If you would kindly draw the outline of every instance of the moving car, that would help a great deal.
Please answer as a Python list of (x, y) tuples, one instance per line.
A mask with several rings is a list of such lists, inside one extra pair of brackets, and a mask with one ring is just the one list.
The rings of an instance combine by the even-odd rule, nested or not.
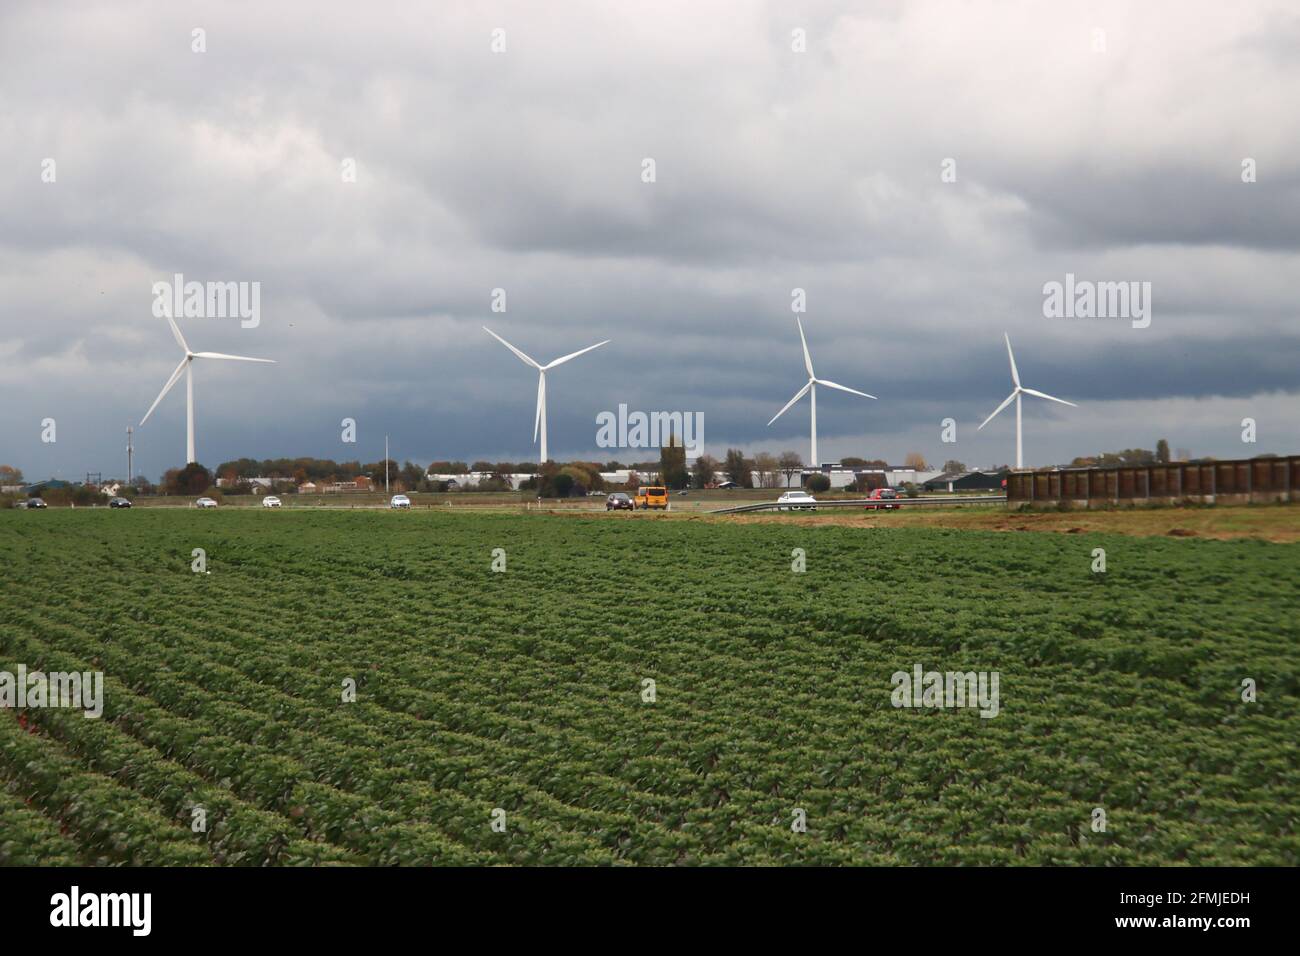
[(801, 490), (796, 491), (789, 491), (781, 495), (778, 500), (778, 510), (816, 510), (816, 499), (810, 494)]
[(114, 496), (110, 498), (108, 502), (108, 508), (132, 508), (132, 503), (129, 499)]
[(646, 509), (656, 508), (665, 510), (669, 507), (668, 489), (663, 486), (644, 486), (639, 488), (633, 502), (637, 508)]
[(195, 507), (203, 509), (210, 508), (214, 508), (218, 507), (218, 502), (211, 498), (205, 496), (198, 498), (195, 502)]
[(864, 506), (866, 510), (887, 509), (896, 509), (901, 506), (898, 500), (898, 493), (894, 488), (875, 488), (869, 496), (871, 503)]
[(606, 510), (635, 510), (635, 505), (631, 498), (626, 493), (620, 492), (608, 494), (606, 502)]
[(411, 506), (410, 498), (403, 494), (392, 495), (390, 502), (390, 508), (395, 509), (409, 509)]
[(262, 507), (267, 508), (278, 508), (283, 506), (280, 500), (277, 496), (267, 496), (262, 499)]
[(31, 498), (26, 501), (18, 503), (18, 507), (29, 509), (43, 509), (48, 507), (46, 503), (40, 498)]

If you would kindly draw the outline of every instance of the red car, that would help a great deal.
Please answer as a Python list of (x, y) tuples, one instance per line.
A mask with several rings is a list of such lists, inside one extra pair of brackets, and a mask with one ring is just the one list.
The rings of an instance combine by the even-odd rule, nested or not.
[(873, 503), (864, 506), (866, 510), (885, 509), (896, 509), (901, 507), (896, 490), (891, 488), (878, 488), (873, 490), (869, 498)]

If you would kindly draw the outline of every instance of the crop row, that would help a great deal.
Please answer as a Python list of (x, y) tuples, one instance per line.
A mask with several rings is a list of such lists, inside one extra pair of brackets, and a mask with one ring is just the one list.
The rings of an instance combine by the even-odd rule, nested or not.
[[(327, 863), (1293, 863), (1300, 861), (1296, 562), (1287, 546), (1066, 536), (826, 529), (687, 521), (642, 523), (518, 516), (380, 515), (204, 515), (143, 512), (108, 528), (101, 514), (68, 514), (0, 540), (0, 557), (27, 569), (0, 597), (0, 665), (104, 671), (108, 685), (102, 721), (59, 710), (29, 710), (2, 740), (0, 779), (31, 825), (53, 825), (84, 859), (106, 862)], [(971, 711), (897, 710), (890, 705), (890, 673), (913, 666), (1001, 673), (1000, 716), (985, 721)], [(138, 811), (144, 838), (117, 841), (115, 823), (94, 824), (98, 806)], [(1109, 575), (1091, 574), (1088, 555), (1100, 543), (1109, 549)], [(191, 548), (205, 548), (212, 575), (190, 571)], [(790, 572), (791, 548), (808, 552), (808, 574)], [(491, 548), (505, 547), (510, 570), (491, 573)], [(1259, 683), (1258, 701), (1240, 699), (1242, 678)], [(1088, 826), (1096, 806), (1108, 812), (1106, 832)], [(807, 812), (808, 832), (790, 830), (794, 809)], [(189, 827), (195, 806), (207, 813), (206, 831)], [(494, 809), (507, 811), (504, 834), (489, 826)], [(356, 681), (356, 702), (340, 699), (343, 680)], [(654, 703), (641, 699), (646, 677), (656, 682)]]

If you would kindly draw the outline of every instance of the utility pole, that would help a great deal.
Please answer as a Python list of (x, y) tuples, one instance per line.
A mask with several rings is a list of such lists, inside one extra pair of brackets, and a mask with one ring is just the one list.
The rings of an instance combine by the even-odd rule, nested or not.
[(386, 434), (385, 439), (385, 495), (387, 496), (389, 492), (389, 446), (388, 437)]
[(133, 428), (128, 426), (126, 430), (128, 442), (127, 447), (128, 466), (127, 479), (128, 486), (132, 484), (133, 476), (133, 449), (132, 444)]

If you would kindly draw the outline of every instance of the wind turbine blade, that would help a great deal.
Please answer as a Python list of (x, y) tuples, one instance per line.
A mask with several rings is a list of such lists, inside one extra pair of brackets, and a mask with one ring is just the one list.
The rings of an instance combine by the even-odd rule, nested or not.
[(1074, 403), (1066, 401), (1036, 390), (1025, 388), (1021, 390), (1026, 394), (1032, 395), (1072, 407), (1080, 407)]
[(1020, 390), (1018, 387), (995, 410), (979, 427), (977, 430), (981, 429), (986, 425), (1012, 402)]
[(805, 363), (806, 369), (810, 379), (815, 379), (815, 375), (810, 355), (800, 318), (796, 315), (796, 319), (799, 330)]
[(197, 353), (192, 353), (193, 357), (254, 362), (275, 364), (277, 361), (267, 359), (246, 357), (214, 352), (199, 352)]
[(814, 383), (814, 380), (810, 379), (808, 383), (800, 390), (793, 397), (768, 423), (769, 427), (774, 422), (809, 391)]
[(536, 443), (543, 412), (545, 400), (545, 381), (544, 372), (539, 373), (539, 383), (537, 397), (537, 402), (535, 418), (534, 443)]
[(1010, 362), (1010, 366), (1014, 385), (1019, 388), (1021, 384), (1019, 377), (1018, 372), (1012, 351), (1008, 335), (1004, 331), (1004, 338), (1006, 342), (1007, 349)]
[(141, 427), (145, 423), (164, 397), (180, 378), (184, 372), (189, 361), (188, 353), (181, 361), (164, 386), (140, 423)]
[(543, 368), (547, 370), (551, 369), (564, 363), (585, 353), (607, 344), (611, 340), (605, 340), (596, 344), (557, 359), (551, 362)]
[(185, 352), (190, 353), (189, 348), (180, 331), (178, 326), (170, 316), (165, 316), (174, 337), (177, 342)]
[(817, 379), (815, 383), (871, 399), (876, 399), (876, 396), (863, 392), (826, 380)]
[(520, 350), (515, 347), (491, 330), (484, 326), (484, 331), (491, 335), (513, 352), (519, 358), (526, 364), (536, 369), (543, 368), (536, 362)]

